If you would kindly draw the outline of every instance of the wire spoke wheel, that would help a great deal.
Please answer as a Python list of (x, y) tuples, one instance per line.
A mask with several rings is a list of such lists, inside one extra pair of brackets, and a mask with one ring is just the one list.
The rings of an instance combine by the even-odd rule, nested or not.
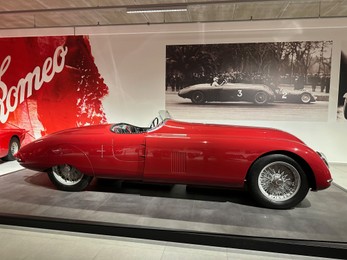
[(306, 196), (310, 187), (307, 176), (301, 165), (297, 161), (290, 157), (282, 154), (270, 154), (272, 155), (267, 155), (256, 160), (250, 169), (250, 173), (247, 179), (250, 191), (254, 199), (261, 205), (269, 208), (278, 209), (288, 209), (294, 207), (302, 201)]
[(299, 173), (296, 168), (288, 163), (284, 162), (272, 162), (263, 168), (259, 175), (258, 182), (259, 188), (262, 194), (269, 199), (273, 201), (279, 202), (287, 200), (291, 198), (298, 192), (301, 182), (301, 178)]
[(80, 182), (82, 179), (84, 175), (79, 171), (75, 168), (67, 164), (65, 164), (61, 165), (52, 167), (52, 172), (57, 181), (65, 185), (74, 185)]

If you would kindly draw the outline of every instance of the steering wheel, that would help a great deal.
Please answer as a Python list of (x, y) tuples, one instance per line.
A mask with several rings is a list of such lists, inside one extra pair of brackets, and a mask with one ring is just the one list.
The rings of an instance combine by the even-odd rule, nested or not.
[(152, 122), (150, 126), (150, 128), (152, 128), (156, 127), (159, 123), (159, 118), (157, 117), (155, 117)]
[(131, 128), (129, 125), (126, 125), (125, 128), (126, 133), (132, 133)]

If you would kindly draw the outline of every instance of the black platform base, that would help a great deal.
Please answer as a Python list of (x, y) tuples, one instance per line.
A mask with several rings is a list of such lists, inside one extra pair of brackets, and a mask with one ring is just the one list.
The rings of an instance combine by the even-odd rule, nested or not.
[(160, 185), (147, 185), (109, 181), (96, 181), (88, 191), (75, 193), (63, 192), (55, 189), (44, 174), (26, 170), (0, 177), (0, 223), (4, 224), (49, 229), (148, 239), (255, 250), (345, 259), (347, 254), (347, 193), (334, 185), (327, 190), (316, 193), (310, 192), (307, 198), (296, 209), (286, 210), (271, 210), (257, 207), (246, 193), (215, 189), (187, 188), (181, 185), (170, 186)]
[(117, 224), (112, 225), (89, 221), (82, 221), (62, 219), (54, 219), (46, 217), (33, 217), (20, 215), (0, 214), (0, 224), (28, 227), (57, 230), (75, 232), (97, 234), (126, 237), (155, 240), (173, 242), (194, 244), (242, 249), (263, 251), (290, 254), (302, 255), (342, 259), (346, 259), (347, 249), (347, 244), (335, 242), (299, 240), (289, 239), (267, 238), (254, 237), (234, 235), (200, 232), (191, 232), (183, 230), (175, 230), (148, 228), (144, 227), (123, 225)]

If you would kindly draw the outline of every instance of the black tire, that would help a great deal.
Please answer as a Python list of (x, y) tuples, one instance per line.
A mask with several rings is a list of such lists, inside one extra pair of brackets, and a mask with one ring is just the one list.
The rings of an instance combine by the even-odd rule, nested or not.
[(254, 103), (258, 105), (263, 105), (268, 103), (269, 97), (267, 93), (263, 91), (260, 91), (256, 93), (254, 97)]
[(19, 150), (20, 146), (20, 142), (18, 138), (16, 137), (12, 137), (10, 140), (8, 149), (8, 153), (5, 157), (1, 158), (5, 161), (11, 161), (15, 160), (14, 154), (16, 154)]
[(347, 102), (346, 100), (343, 108), (344, 110), (344, 116), (346, 120), (347, 118)]
[(203, 92), (201, 91), (196, 91), (192, 93), (191, 98), (192, 103), (197, 104), (202, 104), (206, 102), (205, 96)]
[(74, 167), (72, 166), (67, 164), (63, 164), (63, 165), (54, 166), (48, 171), (48, 175), (50, 179), (57, 188), (61, 190), (68, 191), (81, 191), (85, 189), (89, 184), (91, 181), (93, 177), (92, 176), (88, 176), (82, 173)]
[(279, 209), (287, 209), (295, 207), (298, 204), (305, 198), (308, 192), (309, 188), (307, 177), (299, 164), (293, 158), (280, 154), (273, 154), (258, 159), (251, 167), (248, 178), (250, 192), (256, 201), (261, 205), (268, 208)]
[(300, 97), (300, 101), (304, 104), (309, 104), (311, 101), (311, 95), (308, 93), (302, 93)]

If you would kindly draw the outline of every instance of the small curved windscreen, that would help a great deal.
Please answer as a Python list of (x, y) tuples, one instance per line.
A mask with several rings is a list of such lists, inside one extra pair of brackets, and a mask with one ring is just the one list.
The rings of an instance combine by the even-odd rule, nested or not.
[(158, 128), (164, 124), (167, 120), (172, 118), (168, 111), (164, 110), (160, 110), (159, 113), (159, 115), (153, 119), (151, 123), (150, 122), (149, 130), (153, 130)]
[(120, 123), (112, 125), (111, 130), (113, 132), (119, 134), (128, 134), (141, 133), (156, 129), (157, 128), (164, 124), (165, 121), (171, 118), (171, 116), (168, 111), (164, 110), (160, 110), (158, 116), (156, 117), (150, 122), (149, 127), (140, 127), (125, 123)]
[(172, 118), (170, 114), (167, 110), (160, 110), (159, 112), (159, 116), (161, 119), (161, 121), (165, 121), (166, 119), (170, 119)]

